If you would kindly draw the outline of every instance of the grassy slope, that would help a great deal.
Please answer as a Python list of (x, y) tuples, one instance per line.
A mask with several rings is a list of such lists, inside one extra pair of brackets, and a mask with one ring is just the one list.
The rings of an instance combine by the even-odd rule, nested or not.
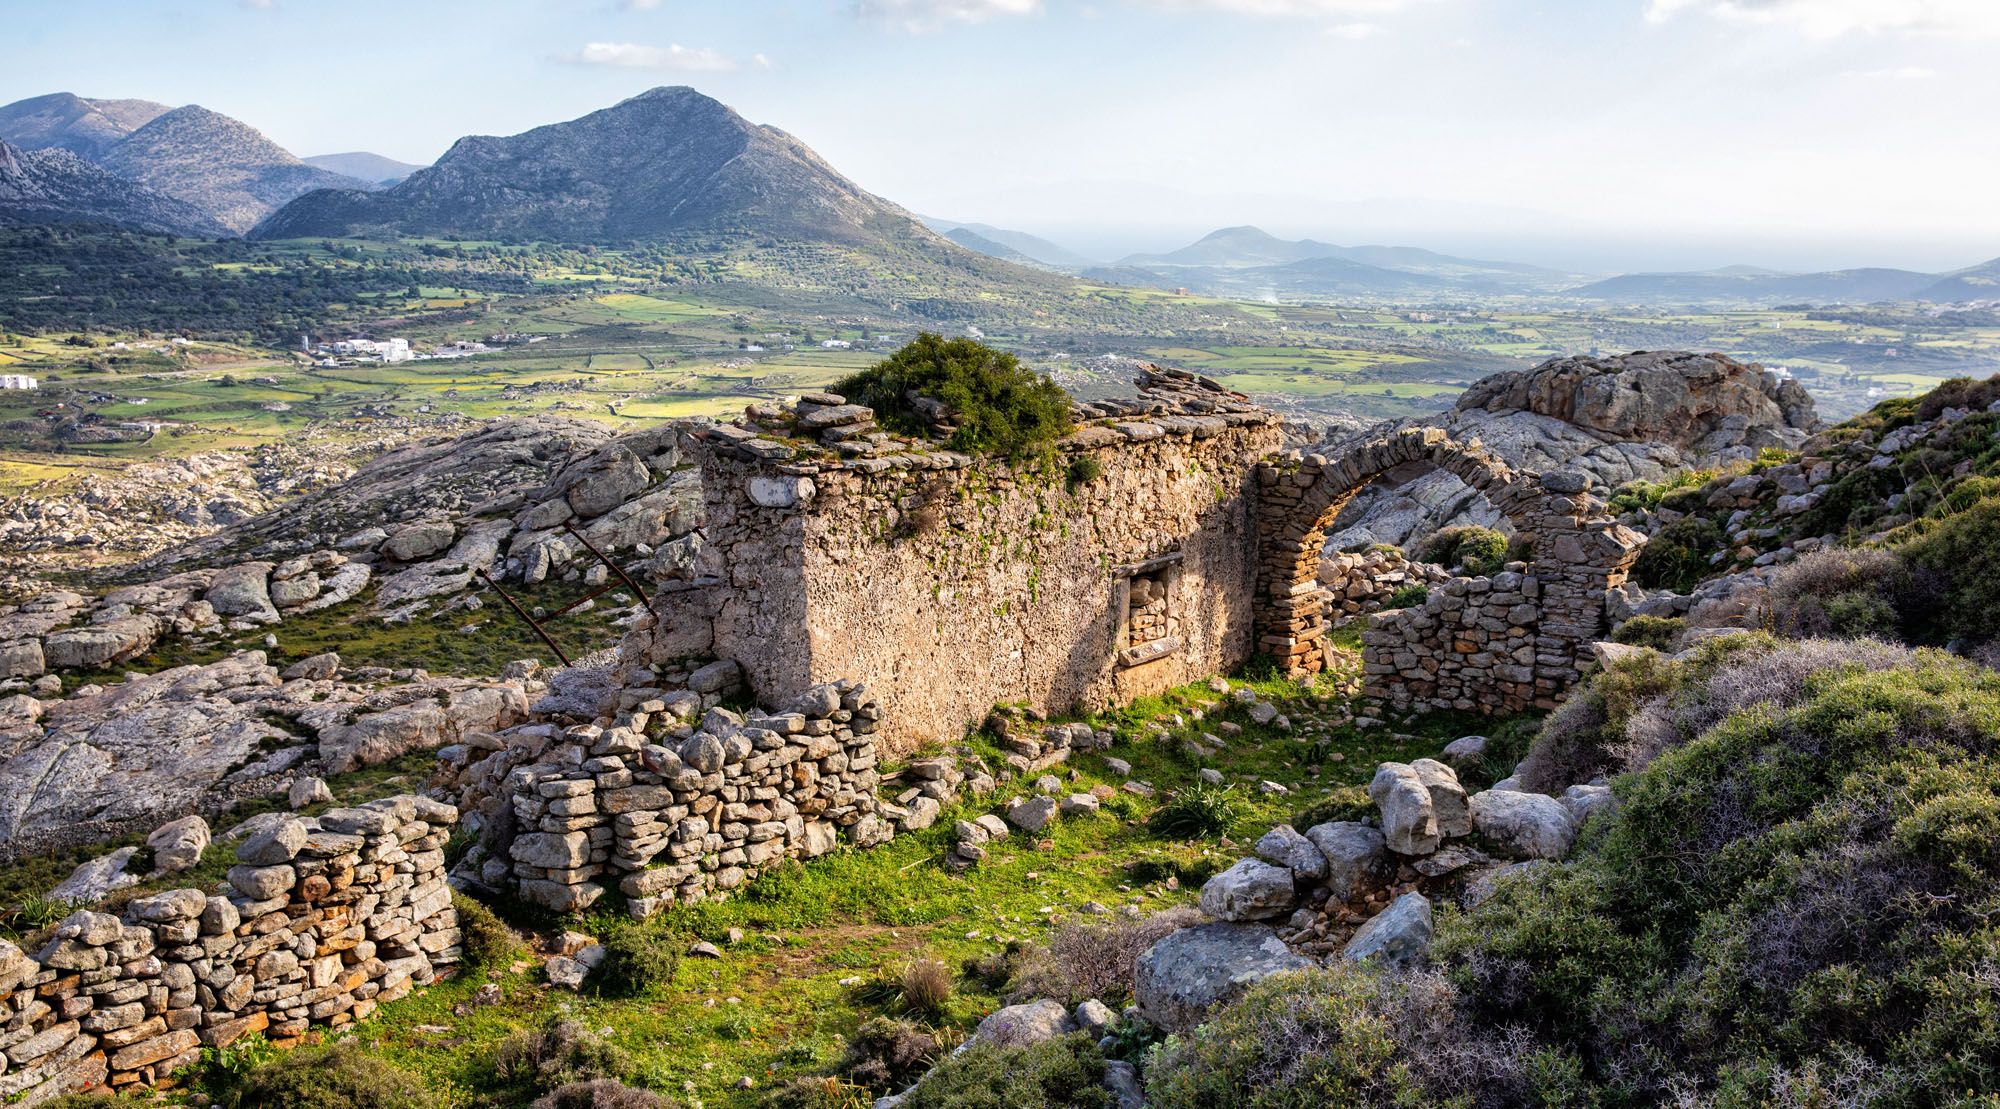
[[(855, 1027), (871, 1016), (895, 1010), (874, 986), (918, 954), (953, 964), (1001, 951), (1009, 940), (1042, 942), (1057, 922), (1094, 900), (1116, 911), (1129, 904), (1147, 912), (1191, 901), (1203, 877), (1241, 856), (1245, 844), (1330, 788), (1362, 785), (1378, 761), (1434, 753), (1468, 722), (1441, 718), (1416, 722), (1405, 732), (1322, 726), (1331, 706), (1283, 681), (1257, 685), (1292, 716), (1305, 740), (1324, 737), (1325, 762), (1309, 766), (1312, 743), (1257, 727), (1232, 706), (1209, 718), (1235, 720), (1246, 729), (1215, 762), (1244, 795), (1248, 807), (1226, 838), (1184, 843), (1165, 841), (1143, 826), (1154, 804), (1121, 792), (1097, 817), (1057, 820), (1042, 851), (1020, 836), (992, 849), (987, 862), (963, 876), (943, 869), (954, 819), (997, 810), (1007, 788), (990, 803), (969, 802), (947, 812), (936, 826), (869, 852), (846, 851), (765, 876), (735, 900), (683, 908), (650, 922), (664, 943), (682, 946), (703, 938), (726, 948), (722, 961), (683, 960), (673, 987), (657, 999), (615, 1001), (568, 994), (540, 982), (539, 957), (524, 952), (516, 965), (444, 982), (386, 1010), (364, 1033), (371, 1050), (419, 1073), (445, 1105), (522, 1105), (524, 1098), (492, 1076), (491, 1051), (511, 1032), (558, 1014), (578, 1016), (634, 1055), (640, 1084), (716, 1106), (749, 1106), (775, 1081), (830, 1071)], [(1193, 722), (1164, 739), (1145, 738), (1143, 722), (1219, 702), (1205, 687), (1189, 687), (1101, 720), (1120, 732), (1112, 754), (1133, 763), (1135, 776), (1165, 791), (1194, 782), (1198, 766), (1178, 752), (1178, 737), (1204, 729)], [(939, 1024), (963, 1032), (1000, 1003), (994, 989), (966, 976)], [(1073, 789), (1119, 782), (1096, 755), (1079, 755), (1059, 773), (1074, 774)], [(487, 980), (500, 984), (504, 1002), (458, 1011)], [(1184, 874), (1185, 881), (1136, 884), (1131, 867), (1147, 861), (1154, 872)], [(1265, 779), (1288, 783), (1297, 791), (1287, 798), (1260, 794), (1253, 783)], [(617, 919), (603, 915), (575, 926), (599, 932)], [(724, 944), (731, 927), (748, 933), (742, 944)], [(548, 929), (557, 922), (528, 916), (522, 922)], [(734, 1088), (747, 1075), (759, 1089)]]

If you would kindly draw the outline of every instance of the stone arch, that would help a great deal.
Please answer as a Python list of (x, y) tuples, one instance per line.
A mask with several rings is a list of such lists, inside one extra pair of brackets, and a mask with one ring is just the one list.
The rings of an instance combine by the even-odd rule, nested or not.
[(1316, 574), (1326, 529), (1360, 489), (1393, 469), (1420, 461), (1450, 473), (1481, 493), (1533, 546), (1528, 566), (1483, 579), (1450, 582), (1420, 608), (1372, 616), (1364, 640), (1364, 692), (1401, 707), (1514, 711), (1533, 705), (1550, 706), (1580, 676), (1590, 647), (1605, 631), (1605, 591), (1624, 582), (1645, 538), (1615, 522), (1588, 492), (1581, 474), (1518, 471), (1476, 442), (1460, 443), (1437, 428), (1410, 428), (1367, 442), (1338, 459), (1289, 453), (1264, 460), (1258, 470), (1258, 573), (1254, 613), (1259, 647), (1292, 676), (1316, 673), (1326, 666), (1324, 597)]

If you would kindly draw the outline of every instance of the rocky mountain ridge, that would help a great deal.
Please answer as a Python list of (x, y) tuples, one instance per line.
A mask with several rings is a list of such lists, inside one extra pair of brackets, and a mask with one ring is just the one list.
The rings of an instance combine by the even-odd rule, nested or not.
[(379, 194), (349, 189), (306, 195), (270, 217), (252, 236), (265, 239), (347, 234), (363, 230), (454, 237), (595, 241), (663, 238), (704, 232), (743, 231), (831, 242), (869, 242), (885, 236), (931, 236), (908, 213), (847, 180), (801, 142), (776, 128), (752, 124), (723, 104), (688, 87), (657, 88), (586, 116), (507, 137), (471, 136), (461, 139), (432, 166)]
[(0, 138), (26, 150), (63, 149), (88, 159), (95, 159), (136, 130), (172, 109), (167, 105), (138, 99), (88, 99), (65, 92), (29, 98), (0, 107)]
[[(0, 211), (15, 207), (16, 218), (57, 219), (100, 219), (142, 229), (194, 236), (224, 237), (241, 234), (284, 203), (314, 188), (368, 187), (356, 179), (308, 165), (249, 125), (195, 104), (176, 108), (138, 100), (91, 100), (60, 92), (0, 106), (0, 139), (29, 151), (65, 150), (130, 185), (133, 194), (115, 203), (108, 198), (118, 191), (103, 182), (93, 182), (87, 192), (75, 166), (62, 165), (79, 214), (67, 215), (63, 205), (13, 206), (0, 197)], [(192, 213), (160, 204), (156, 196), (170, 197)]]
[(107, 223), (152, 232), (194, 237), (227, 235), (229, 230), (197, 206), (113, 174), (62, 148), (25, 150), (0, 139), (0, 223)]
[(232, 233), (245, 233), (263, 217), (295, 197), (315, 189), (344, 187), (353, 180), (307, 165), (248, 125), (195, 104), (158, 116), (100, 155), (103, 166), (111, 172), (199, 207)]

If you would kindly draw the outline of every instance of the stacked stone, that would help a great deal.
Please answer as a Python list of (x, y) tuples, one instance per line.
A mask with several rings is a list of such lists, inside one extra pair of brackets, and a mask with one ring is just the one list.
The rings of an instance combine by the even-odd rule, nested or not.
[(844, 681), (811, 686), (783, 712), (742, 715), (711, 707), (696, 726), (683, 721), (654, 743), (647, 740), (648, 720), (634, 718), (634, 726), (574, 725), (533, 764), (515, 768), (506, 779), (516, 834), (507, 852), (521, 896), (558, 911), (577, 912), (595, 903), (615, 882), (633, 916), (643, 918), (668, 905), (738, 888), (776, 860), (824, 855), (844, 837), (856, 846), (870, 846), (892, 839), (896, 829), (874, 793), (880, 781), (874, 737), (880, 725), (879, 708), (860, 684)]
[(1541, 584), (1525, 563), (1515, 562), (1491, 578), (1451, 578), (1434, 587), (1421, 608), (1372, 614), (1363, 633), (1365, 688), (1399, 708), (1449, 708), (1461, 711), (1518, 712), (1536, 703)]
[(1409, 585), (1440, 585), (1452, 579), (1450, 573), (1441, 567), (1412, 560), (1398, 549), (1391, 547), (1372, 547), (1363, 551), (1330, 553), (1321, 556), (1317, 578), (1327, 589), (1325, 613), (1329, 624), (1339, 626), (1380, 610), (1394, 593)]
[(995, 729), (999, 746), (1005, 751), (1007, 766), (1018, 775), (1032, 775), (1067, 761), (1072, 751), (1109, 748), (1113, 738), (1110, 732), (1096, 732), (1083, 722), (1053, 725), (1039, 730), (1027, 730), (1011, 726), (1004, 729)]
[[(658, 665), (683, 657), (734, 657), (768, 707), (782, 703), (812, 682), (847, 676), (873, 682), (890, 711), (884, 750), (896, 754), (975, 725), (995, 702), (1021, 697), (1049, 713), (1153, 693), (1238, 666), (1255, 651), (1250, 632), (1251, 470), (1282, 441), (1282, 419), (1194, 375), (1150, 371), (1141, 398), (1079, 405), (1080, 427), (1056, 444), (1064, 456), (1097, 462), (1093, 479), (1051, 483), (1048, 474), (880, 433), (879, 450), (852, 458), (791, 436), (797, 421), (782, 409), (754, 412), (742, 426), (715, 425), (691, 436), (705, 500), (701, 533), (686, 557), (656, 565), (656, 603), (633, 626), (622, 648), (623, 665)], [(1139, 607), (1136, 634), (1126, 622), (1126, 593), (1135, 576), (1147, 576), (1162, 595)], [(1156, 575), (1145, 569), (1177, 555), (1173, 570)]]
[(1519, 474), (1475, 443), (1461, 446), (1437, 428), (1411, 428), (1362, 445), (1340, 461), (1290, 452), (1259, 464), (1258, 476), (1259, 578), (1257, 596), (1258, 644), (1296, 676), (1324, 670), (1327, 594), (1317, 578), (1325, 529), (1362, 485), (1402, 465), (1425, 461), (1479, 490), (1535, 545), (1533, 562), (1512, 564), (1496, 578), (1446, 582), (1420, 608), (1375, 614), (1364, 632), (1364, 692), (1403, 709), (1450, 709), (1507, 713), (1531, 706), (1550, 708), (1581, 677), (1606, 626), (1606, 593), (1622, 584), (1645, 538), (1606, 515), (1604, 504), (1588, 495), (1583, 474)]
[(181, 888), (133, 900), (121, 916), (79, 910), (59, 924), (47, 945), (32, 957), (0, 941), (0, 1098), (41, 1100), (65, 1091), (155, 1083), (196, 1060), (204, 1046), (222, 1047), (255, 1030), (284, 1045), (316, 1025), (336, 1027), (366, 1018), (379, 1004), (402, 996), (460, 958), (459, 931), (444, 873), (443, 845), (458, 814), (452, 806), (404, 795), (324, 814), (314, 827), (290, 817), (245, 840), (223, 896)]

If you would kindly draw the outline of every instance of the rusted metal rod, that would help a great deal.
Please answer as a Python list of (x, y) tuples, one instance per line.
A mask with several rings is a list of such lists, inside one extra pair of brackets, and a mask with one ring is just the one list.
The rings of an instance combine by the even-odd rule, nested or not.
[(557, 656), (564, 667), (571, 666), (571, 661), (556, 642), (530, 614), (503, 588), (489, 576), (483, 568), (476, 571), (485, 583), (495, 590), (507, 604), (538, 636)]
[(651, 602), (648, 595), (618, 564), (601, 552), (567, 521), (563, 525), (564, 529), (598, 559), (629, 588), (633, 591), (642, 604), (650, 608)]

